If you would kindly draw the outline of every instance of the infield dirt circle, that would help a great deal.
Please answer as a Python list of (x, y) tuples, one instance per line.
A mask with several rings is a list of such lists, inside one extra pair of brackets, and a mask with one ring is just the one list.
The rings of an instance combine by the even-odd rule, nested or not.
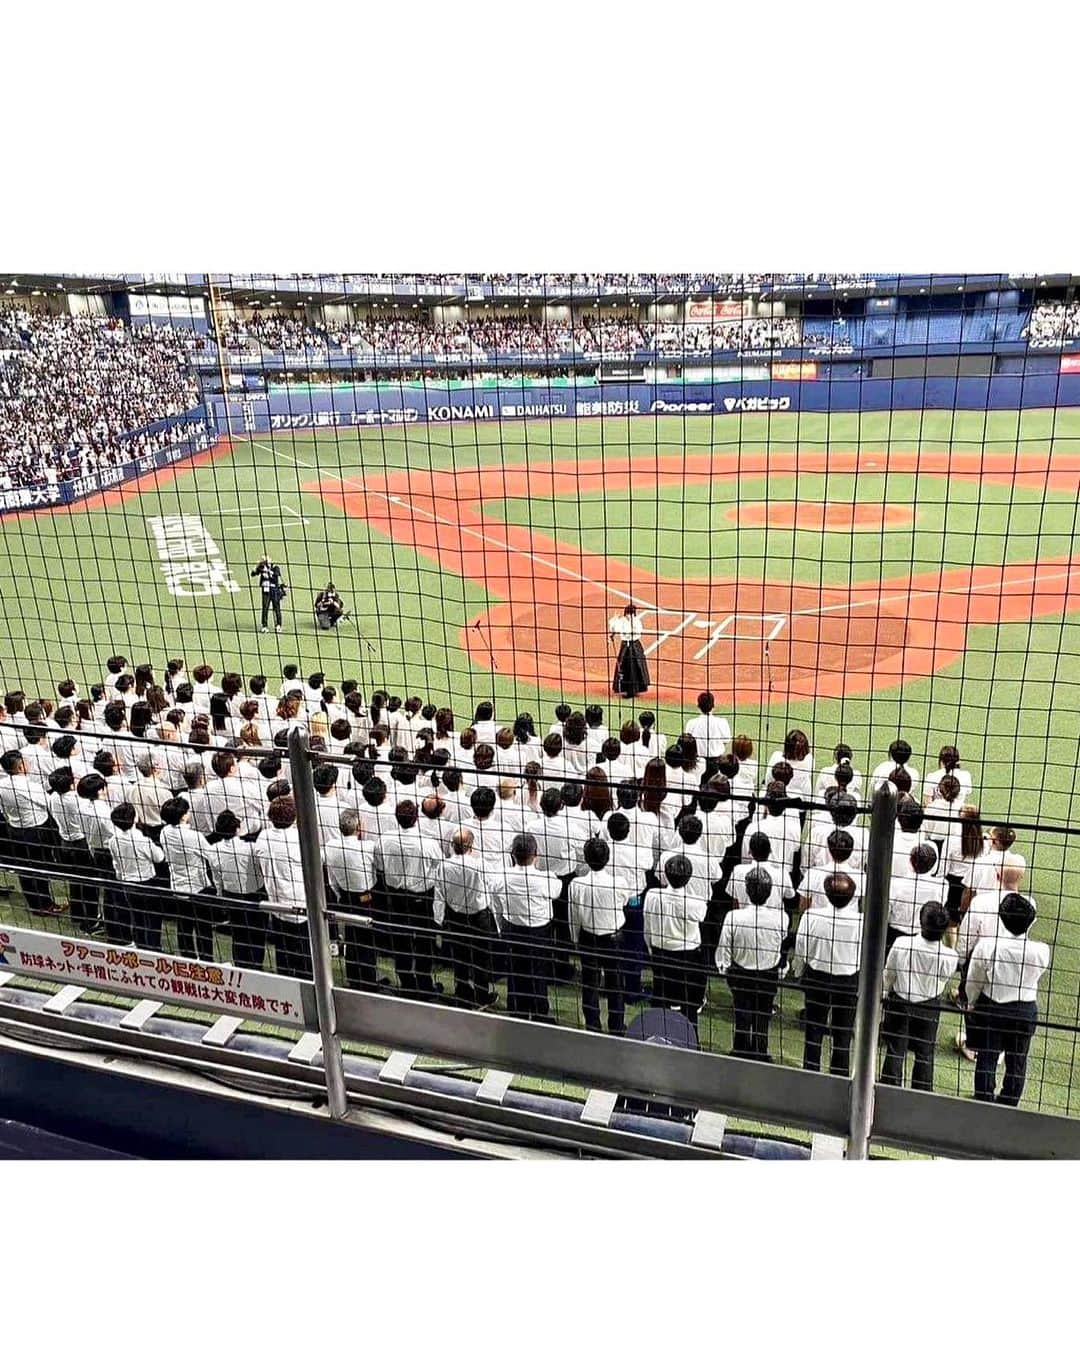
[(825, 502), (744, 502), (729, 510), (725, 517), (743, 527), (769, 527), (815, 531), (868, 532), (914, 524), (915, 516), (912, 508), (898, 504)]

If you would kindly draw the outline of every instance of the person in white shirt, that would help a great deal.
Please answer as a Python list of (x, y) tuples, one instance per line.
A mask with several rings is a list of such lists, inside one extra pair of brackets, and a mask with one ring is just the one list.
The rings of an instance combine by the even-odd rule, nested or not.
[(914, 848), (928, 841), (923, 825), (923, 810), (912, 797), (902, 797), (897, 804), (896, 826), (893, 843), (893, 859), (891, 873), (894, 878), (910, 876), (910, 855)]
[[(53, 771), (49, 779), (48, 808), (59, 838), (56, 862), (75, 879), (92, 877), (94, 865), (86, 840), (75, 781), (70, 765), (65, 765)], [(74, 879), (69, 882), (71, 919), (82, 932), (89, 935), (99, 928), (98, 888), (87, 881)]]
[(323, 860), (336, 908), (365, 919), (364, 923), (351, 923), (345, 918), (341, 924), (346, 983), (350, 987), (375, 992), (378, 988), (376, 935), (374, 925), (375, 910), (373, 900), (377, 882), (374, 845), (362, 838), (359, 813), (351, 808), (341, 810), (336, 831), (324, 835), (322, 848)]
[(20, 750), (24, 744), (24, 737), (22, 732), (11, 719), (5, 705), (0, 702), (0, 753), (4, 753), (10, 750)]
[[(107, 844), (116, 881), (111, 894), (112, 906), (119, 916), (113, 920), (116, 928), (126, 928), (129, 923), (131, 938), (137, 947), (148, 950), (160, 950), (163, 918), (162, 898), (156, 893), (167, 886), (167, 879), (161, 872), (165, 859), (161, 848), (135, 827), (136, 815), (134, 806), (126, 802), (112, 809), (111, 818), (114, 831)], [(108, 904), (106, 910), (106, 925), (109, 929)]]
[(950, 834), (955, 828), (962, 804), (962, 791), (959, 779), (952, 775), (945, 775), (938, 784), (934, 796), (924, 818), (924, 826), (927, 837), (941, 849), (947, 841)]
[(739, 830), (739, 823), (737, 819), (738, 804), (732, 800), (730, 780), (720, 773), (706, 782), (697, 800), (696, 811), (702, 823), (702, 844), (712, 859), (729, 868), (738, 860), (739, 851), (737, 841)]
[[(162, 826), (161, 807), (173, 799), (173, 795), (168, 786), (160, 777), (157, 761), (148, 749), (135, 756), (135, 768), (139, 776), (136, 781), (127, 786), (125, 797), (135, 808), (137, 822), (148, 836), (156, 841)], [(182, 951), (181, 955), (189, 956), (194, 954)]]
[(794, 804), (789, 810), (786, 804), (788, 799), (786, 789), (780, 783), (770, 783), (765, 790), (762, 816), (748, 826), (743, 842), (743, 861), (749, 861), (748, 837), (755, 831), (763, 833), (769, 838), (771, 846), (771, 858), (787, 877), (791, 878), (795, 860), (801, 844), (801, 825)]
[(795, 729), (787, 733), (782, 750), (774, 753), (770, 758), (766, 769), (771, 770), (775, 764), (786, 763), (791, 766), (792, 774), (788, 787), (788, 795), (807, 803), (812, 799), (814, 762), (808, 739), (803, 731)]
[(668, 746), (668, 740), (667, 736), (655, 730), (656, 720), (656, 714), (646, 711), (638, 715), (638, 722), (641, 728), (641, 744), (648, 750), (651, 757), (663, 760)]
[[(242, 820), (242, 834), (255, 834), (265, 823), (265, 799), (259, 782), (241, 775), (238, 770), (236, 757), (231, 751), (219, 750), (211, 758), (212, 777), (206, 787), (206, 810), (214, 820), (223, 810), (231, 810)], [(196, 812), (196, 803), (191, 801), (194, 823), (201, 827), (200, 812)]]
[(209, 665), (203, 664), (194, 669), (193, 673), (192, 694), (192, 704), (195, 712), (209, 715), (211, 710), (211, 699), (214, 694), (218, 694), (222, 692), (220, 687), (212, 682), (213, 670)]
[(442, 848), (418, 829), (419, 810), (414, 800), (401, 800), (395, 808), (396, 830), (384, 832), (375, 843), (375, 865), (387, 898), (395, 971), (402, 991), (431, 998), (441, 991), (433, 979), (435, 940), (433, 907), (435, 870), (443, 857)]
[[(734, 908), (745, 908), (750, 902), (746, 889), (746, 878), (753, 872), (760, 869), (766, 872), (772, 880), (772, 886), (763, 903), (768, 907), (789, 915), (796, 894), (789, 874), (785, 875), (783, 868), (771, 859), (771, 842), (768, 836), (760, 831), (748, 832), (746, 844), (749, 855), (749, 861), (737, 865), (730, 874), (725, 889)], [(800, 893), (805, 887), (805, 877), (800, 885)]]
[(168, 866), (173, 914), (176, 918), (178, 948), (181, 956), (208, 962), (215, 960), (214, 926), (223, 916), (220, 905), (205, 897), (216, 895), (208, 876), (209, 845), (204, 837), (189, 824), (190, 812), (188, 801), (181, 797), (170, 797), (160, 807), (161, 830), (158, 840)]
[(298, 695), (303, 698), (305, 686), (299, 671), (299, 667), (295, 664), (286, 664), (282, 670), (283, 677), (279, 691), (279, 698), (283, 699), (291, 695)]
[(573, 711), (570, 706), (564, 703), (556, 706), (554, 710), (554, 715), (555, 719), (549, 728), (549, 734), (558, 734), (561, 738), (566, 720), (571, 716)]
[(21, 752), (27, 774), (44, 784), (51, 773), (58, 765), (44, 727), (39, 725), (28, 725), (22, 730), (26, 741)]
[(802, 875), (799, 885), (799, 906), (804, 911), (811, 908), (825, 909), (828, 905), (824, 889), (826, 880), (835, 872), (843, 872), (851, 875), (856, 887), (853, 903), (856, 907), (860, 905), (865, 887), (865, 877), (863, 872), (852, 867), (851, 862), (854, 847), (851, 834), (846, 830), (834, 829), (826, 841), (826, 857), (821, 867), (812, 867)]
[[(966, 975), (972, 951), (981, 939), (1003, 933), (999, 916), (1000, 904), (1005, 895), (1018, 890), (1023, 882), (1025, 868), (1009, 865), (1001, 869), (1000, 877), (991, 869), (987, 869), (987, 886), (974, 892), (962, 917), (957, 931), (955, 948), (960, 965), (960, 1002), (966, 1002)], [(967, 1060), (974, 1062), (975, 1053), (968, 1043), (966, 1032), (967, 1017), (964, 1030), (957, 1032), (955, 1039), (955, 1049)]]
[(508, 1011), (512, 1014), (544, 1020), (549, 1019), (548, 985), (552, 979), (553, 906), (562, 889), (559, 880), (550, 873), (541, 872), (536, 866), (537, 846), (535, 837), (528, 832), (514, 837), (510, 850), (512, 866), (491, 878), (490, 888), (493, 900), (503, 917), (502, 931), (508, 947), (509, 967), (507, 986)]
[(225, 810), (216, 818), (214, 831), (215, 841), (207, 846), (207, 860), (211, 876), (219, 896), (224, 900), (232, 938), (232, 964), (247, 969), (261, 970), (264, 965), (270, 919), (269, 911), (259, 906), (264, 894), (260, 875), (256, 863), (254, 842), (240, 837), (241, 822), (234, 812)]
[(570, 929), (580, 954), (582, 1010), (586, 1028), (598, 1032), (603, 1030), (600, 1008), (600, 992), (602, 987), (607, 1000), (607, 1029), (610, 1034), (623, 1035), (625, 1028), (625, 1008), (619, 935), (625, 923), (623, 886), (608, 865), (611, 854), (608, 844), (601, 838), (593, 837), (584, 846), (584, 861), (589, 870), (569, 885)]
[(773, 876), (761, 866), (754, 866), (745, 877), (746, 905), (729, 913), (724, 919), (716, 952), (716, 964), (719, 971), (726, 975), (732, 997), (734, 1013), (733, 1055), (769, 1063), (768, 1030), (777, 989), (787, 922), (781, 907), (768, 904), (774, 888)]
[(855, 1017), (863, 920), (854, 907), (855, 886), (851, 876), (837, 872), (825, 882), (825, 892), (830, 908), (823, 910), (810, 909), (805, 913), (797, 931), (792, 963), (792, 974), (801, 976), (805, 995), (805, 1032), (803, 1069), (820, 1072), (824, 1037), (831, 1035), (830, 1074), (846, 1077), (850, 1070), (850, 1053)]
[(605, 724), (603, 710), (600, 706), (595, 704), (585, 707), (584, 714), (587, 729), (585, 743), (588, 751), (594, 760), (599, 754), (603, 744), (610, 734)]
[(477, 706), (472, 727), (476, 736), (477, 743), (494, 745), (499, 725), (494, 719), (494, 708), (492, 702), (484, 701)]
[(706, 772), (710, 777), (716, 772), (719, 759), (726, 754), (732, 733), (728, 720), (715, 712), (715, 698), (711, 692), (706, 691), (699, 694), (697, 701), (699, 714), (686, 722), (685, 732), (695, 738), (700, 754), (706, 759)]
[(214, 832), (216, 815), (208, 795), (203, 765), (200, 759), (194, 758), (186, 761), (184, 766), (182, 795), (188, 800), (191, 812), (191, 824), (204, 835), (209, 835)]
[(920, 931), (920, 913), (926, 902), (935, 901), (945, 906), (948, 896), (948, 887), (943, 877), (932, 875), (937, 863), (937, 853), (931, 845), (923, 843), (913, 849), (909, 857), (909, 871), (907, 875), (893, 876), (890, 885), (888, 932), (887, 940), (889, 948), (900, 937), (914, 935)]
[(438, 774), (440, 780), (437, 792), (444, 805), (443, 819), (453, 825), (467, 824), (471, 818), (471, 808), (469, 804), (469, 794), (464, 790), (462, 773), (457, 767), (447, 767)]
[(492, 1010), (498, 1003), (493, 988), (493, 947), (498, 931), (491, 904), (489, 876), (474, 850), (474, 834), (468, 827), (459, 827), (450, 838), (450, 854), (437, 865), (434, 876), (435, 919), (441, 919), (446, 935), (445, 942), (455, 981), (454, 998), (460, 1007)]
[(869, 844), (869, 835), (866, 828), (856, 823), (859, 812), (858, 802), (851, 794), (837, 790), (829, 798), (826, 812), (814, 814), (809, 843), (804, 853), (805, 865), (817, 868), (826, 867), (828, 859), (828, 839), (835, 829), (844, 830), (852, 840), (851, 871), (864, 871), (866, 855)]
[[(742, 798), (754, 795), (757, 791), (760, 768), (754, 756), (754, 747), (752, 739), (744, 734), (737, 734), (733, 739), (731, 745), (732, 754), (738, 763), (738, 772), (730, 779), (732, 791)], [(738, 804), (738, 814), (748, 816), (753, 812), (753, 803), (740, 800)]]
[[(675, 856), (686, 856), (692, 864), (692, 875), (686, 887), (686, 894), (711, 906), (715, 885), (721, 878), (722, 861), (708, 851), (703, 842), (703, 823), (700, 815), (687, 815), (682, 818), (676, 827), (676, 839), (670, 848), (661, 852), (656, 864), (656, 874), (663, 879), (667, 862)], [(706, 955), (710, 944), (705, 941)], [(711, 945), (715, 951), (715, 939)]]
[(910, 792), (916, 795), (920, 777), (918, 770), (911, 762), (912, 747), (907, 741), (899, 738), (891, 743), (889, 749), (889, 759), (878, 765), (871, 774), (869, 795), (872, 798), (879, 788), (889, 779), (896, 769), (901, 768), (909, 775), (911, 781)]
[(692, 877), (692, 865), (689, 859), (677, 855), (667, 861), (664, 871), (666, 885), (648, 889), (643, 900), (645, 942), (650, 953), (653, 970), (653, 1003), (663, 1007), (673, 1007), (681, 1011), (696, 1029), (699, 1010), (704, 1002), (709, 974), (701, 959), (701, 924), (707, 913), (707, 903), (687, 895), (686, 888)]
[(925, 777), (923, 803), (929, 810), (936, 810), (935, 801), (940, 783), (947, 776), (954, 777), (960, 786), (956, 802), (957, 807), (964, 806), (973, 789), (972, 775), (960, 766), (960, 753), (955, 745), (946, 745), (941, 747), (938, 760), (939, 768)]
[(611, 619), (609, 623), (609, 632), (612, 643), (618, 646), (612, 681), (613, 692), (627, 698), (632, 698), (648, 690), (649, 684), (649, 673), (641, 639), (644, 631), (642, 622), (633, 603), (627, 603), (622, 614)]
[(620, 752), (618, 763), (618, 772), (623, 778), (637, 780), (642, 778), (646, 765), (655, 757), (652, 751), (642, 744), (640, 729), (636, 721), (627, 721), (622, 727), (619, 734)]
[(0, 755), (0, 811), (7, 826), (9, 851), (18, 865), (33, 870), (19, 873), (27, 906), (36, 915), (48, 915), (63, 912), (53, 903), (47, 873), (51, 861), (49, 847), (49, 811), (46, 787), (43, 781), (28, 774), (23, 754), (18, 750), (9, 750)]
[(307, 927), (307, 899), (304, 885), (299, 835), (296, 825), (296, 808), (292, 797), (282, 796), (270, 803), (267, 814), (270, 828), (263, 829), (255, 841), (253, 850), (256, 869), (268, 902), (272, 906), (269, 929), (275, 952), (276, 967), (279, 973), (298, 979), (312, 979), (311, 955)]
[(814, 796), (816, 801), (823, 802), (826, 790), (832, 786), (840, 786), (858, 800), (862, 800), (862, 776), (852, 765), (852, 748), (842, 741), (834, 748), (834, 759), (832, 763), (821, 770), (815, 783)]
[(882, 1028), (886, 1049), (881, 1075), (881, 1082), (903, 1087), (905, 1062), (909, 1048), (914, 1054), (914, 1065), (911, 1086), (917, 1090), (932, 1091), (936, 1042), (940, 1015), (940, 1000), (950, 979), (958, 967), (956, 953), (941, 942), (951, 922), (943, 904), (932, 900), (923, 905), (919, 915), (920, 933), (899, 937), (888, 952), (883, 978), (884, 1012)]
[(1035, 907), (1028, 898), (1012, 892), (1003, 897), (998, 914), (1003, 932), (981, 939), (973, 950), (966, 977), (966, 993), (970, 1009), (968, 1020), (968, 1041), (976, 1051), (975, 1100), (994, 1101), (999, 1054), (1004, 1053), (1005, 1073), (997, 1103), (1012, 1106), (1018, 1105), (1024, 1090), (1028, 1054), (1038, 1019), (1037, 985), (1050, 964), (1050, 950), (1047, 944), (1029, 939), (1028, 933), (1035, 920)]

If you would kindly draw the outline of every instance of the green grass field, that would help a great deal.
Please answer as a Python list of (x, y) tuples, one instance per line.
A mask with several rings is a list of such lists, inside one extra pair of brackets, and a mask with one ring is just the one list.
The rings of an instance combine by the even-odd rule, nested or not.
[[(485, 486), (482, 513), (493, 524), (524, 525), (570, 549), (614, 558), (677, 582), (724, 575), (845, 586), (941, 569), (1069, 557), (1077, 547), (1077, 494), (1024, 476), (1011, 485), (904, 470), (837, 472), (789, 460), (848, 451), (941, 455), (970, 469), (992, 454), (1073, 454), (1080, 445), (1080, 412), (978, 413), (945, 412), (422, 425), (398, 429), (269, 434), (236, 444), (212, 461), (112, 504), (6, 520), (0, 527), (0, 678), (5, 686), (45, 693), (66, 673), (88, 686), (114, 651), (161, 665), (175, 654), (225, 670), (277, 675), (286, 660), (373, 686), (420, 693), (467, 718), (478, 698), (494, 696), (502, 709), (529, 708), (546, 724), (563, 689), (516, 682), (475, 662), (458, 641), (459, 629), (498, 598), (303, 487), (335, 475), (351, 480), (392, 470), (480, 469)], [(768, 752), (790, 726), (805, 726), (820, 758), (843, 734), (863, 768), (881, 759), (891, 738), (904, 733), (929, 770), (943, 741), (959, 743), (985, 816), (1072, 826), (1080, 736), (1080, 623), (1074, 615), (971, 628), (965, 655), (938, 673), (877, 694), (723, 709)], [(1047, 1011), (1053, 1021), (1075, 1025), (1080, 1004), (1080, 852), (1074, 838), (1020, 832), (1041, 917), (1036, 932), (1055, 948)], [(595, 477), (562, 496), (499, 495), (497, 469), (626, 457), (646, 468), (662, 457), (711, 455), (720, 472), (709, 482), (670, 483), (632, 495)], [(199, 516), (240, 589), (188, 600), (169, 594), (149, 521), (178, 513)], [(736, 525), (733, 510), (760, 502), (904, 506), (912, 522), (879, 533)], [(1080, 1109), (1080, 1082), (1072, 1033), (1051, 1031), (1037, 1038), (1025, 1104), (1060, 1110)], [(248, 571), (264, 547), (282, 562), (290, 588), (284, 633), (260, 636)], [(328, 635), (315, 632), (310, 599), (330, 575), (348, 597), (358, 624)], [(718, 1051), (729, 1047), (727, 988), (714, 979), (702, 1041)], [(799, 1062), (798, 995), (786, 994), (773, 1052)], [(970, 1092), (971, 1071), (943, 1049), (937, 1070), (942, 1089)], [(777, 455), (777, 471), (737, 477), (739, 456)], [(660, 729), (677, 731), (687, 710), (669, 703), (658, 706)], [(560, 989), (560, 1013), (573, 1022), (580, 1016), (576, 996)], [(25, 918), (18, 901), (0, 915)], [(617, 720), (624, 710), (599, 695)], [(697, 689), (687, 669), (687, 702)], [(943, 1044), (956, 1022), (945, 1018)]]

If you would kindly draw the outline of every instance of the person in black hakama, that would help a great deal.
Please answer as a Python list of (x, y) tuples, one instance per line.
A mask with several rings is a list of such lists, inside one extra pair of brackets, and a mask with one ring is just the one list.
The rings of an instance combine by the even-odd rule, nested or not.
[(646, 691), (650, 683), (647, 663), (642, 643), (643, 626), (634, 604), (628, 603), (622, 614), (612, 619), (609, 625), (611, 642), (618, 645), (613, 678), (613, 691), (621, 696), (631, 698)]

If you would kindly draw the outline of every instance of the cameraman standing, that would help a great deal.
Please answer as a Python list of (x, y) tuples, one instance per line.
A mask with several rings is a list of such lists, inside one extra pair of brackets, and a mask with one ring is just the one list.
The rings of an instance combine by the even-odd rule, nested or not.
[(286, 588), (280, 567), (272, 561), (268, 554), (264, 554), (251, 573), (252, 577), (258, 578), (262, 601), (261, 632), (266, 633), (268, 616), (271, 606), (274, 612), (276, 630), (280, 631), (282, 627), (281, 602), (286, 593)]

